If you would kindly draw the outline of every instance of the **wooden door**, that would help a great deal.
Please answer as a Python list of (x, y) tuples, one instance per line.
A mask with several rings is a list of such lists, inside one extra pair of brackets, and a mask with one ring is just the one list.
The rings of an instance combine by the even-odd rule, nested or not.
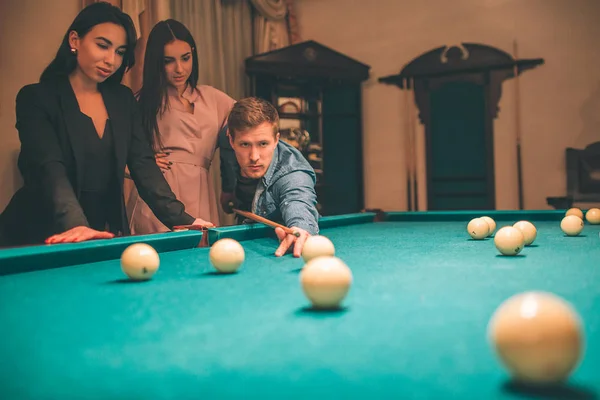
[(429, 91), (429, 101), (430, 109), (427, 140), (428, 210), (473, 210), (494, 208), (493, 137), (490, 130), (491, 125), (487, 113), (485, 84), (467, 81), (448, 81)]

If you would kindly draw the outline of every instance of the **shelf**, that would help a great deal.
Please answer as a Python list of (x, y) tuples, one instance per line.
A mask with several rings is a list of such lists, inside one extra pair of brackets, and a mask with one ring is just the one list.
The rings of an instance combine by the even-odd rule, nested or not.
[(322, 117), (322, 114), (318, 113), (312, 113), (308, 112), (310, 113), (279, 113), (280, 120), (281, 119), (301, 119), (306, 120), (304, 119), (318, 118)]

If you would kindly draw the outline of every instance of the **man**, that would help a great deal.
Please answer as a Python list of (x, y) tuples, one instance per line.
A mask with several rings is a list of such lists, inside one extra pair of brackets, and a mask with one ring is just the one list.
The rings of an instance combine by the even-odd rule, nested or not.
[(304, 244), (309, 235), (316, 235), (319, 231), (315, 189), (316, 175), (313, 169), (300, 152), (290, 145), (279, 139), (279, 117), (276, 108), (267, 101), (250, 96), (239, 101), (233, 107), (228, 118), (229, 140), (239, 165), (239, 172), (235, 188), (235, 204), (240, 210), (248, 211), (286, 226), (299, 233), (298, 237), (286, 233), (279, 227), (275, 231), (281, 244), (274, 254), (278, 257), (284, 255), (293, 244), (293, 255), (299, 258)]

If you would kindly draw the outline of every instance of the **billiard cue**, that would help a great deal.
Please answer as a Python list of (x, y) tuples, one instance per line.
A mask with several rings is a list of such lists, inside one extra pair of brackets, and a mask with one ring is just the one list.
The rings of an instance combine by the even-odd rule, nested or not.
[(280, 228), (287, 234), (293, 235), (297, 237), (300, 237), (300, 232), (295, 231), (285, 226), (272, 221), (268, 219), (255, 214), (251, 212), (244, 211), (231, 207), (234, 212), (247, 218), (266, 225), (270, 226), (274, 228)]
[(407, 207), (408, 211), (413, 211), (412, 202), (412, 184), (411, 179), (412, 175), (411, 173), (410, 150), (410, 115), (408, 77), (403, 80), (404, 89), (405, 117), (406, 118), (405, 123), (404, 135), (405, 153), (406, 182)]
[(415, 113), (416, 109), (415, 104), (416, 100), (415, 93), (414, 78), (410, 80), (411, 84), (410, 85), (413, 102), (410, 103), (410, 124), (411, 146), (411, 155), (412, 175), (413, 191), (412, 189), (414, 210), (417, 211), (419, 210), (418, 199), (418, 190), (417, 173), (416, 148), (417, 144), (416, 137), (416, 123), (418, 120)]
[(521, 133), (520, 98), (519, 73), (517, 63), (518, 58), (516, 38), (513, 43), (513, 53), (514, 61), (513, 70), (515, 82), (515, 123), (516, 141), (517, 163), (518, 201), (519, 209), (524, 210), (523, 185), (522, 166), (521, 143)]
[(204, 231), (208, 229), (209, 228), (202, 225), (197, 225), (191, 224), (189, 225), (180, 225), (174, 226), (172, 230), (195, 230)]

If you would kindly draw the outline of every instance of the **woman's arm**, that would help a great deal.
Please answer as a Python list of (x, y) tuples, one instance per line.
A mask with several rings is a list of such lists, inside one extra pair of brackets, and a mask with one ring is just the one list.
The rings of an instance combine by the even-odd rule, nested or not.
[(127, 163), (131, 177), (135, 183), (141, 198), (145, 201), (158, 219), (170, 229), (177, 225), (186, 225), (193, 224), (196, 219), (185, 212), (185, 207), (175, 196), (157, 164), (151, 148), (144, 136), (138, 104), (130, 90), (126, 89), (130, 98), (128, 106), (132, 116), (131, 140), (129, 150)]

